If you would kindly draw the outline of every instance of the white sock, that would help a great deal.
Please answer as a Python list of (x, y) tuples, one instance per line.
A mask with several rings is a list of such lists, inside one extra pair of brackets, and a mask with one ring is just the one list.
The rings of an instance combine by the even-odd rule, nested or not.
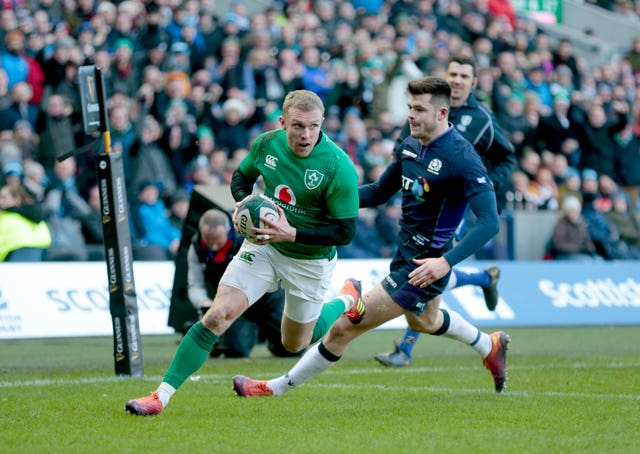
[(267, 384), (272, 390), (275, 396), (281, 395), (301, 385), (308, 380), (320, 374), (334, 365), (337, 361), (330, 361), (320, 354), (318, 349), (319, 343), (310, 348), (298, 361), (289, 372), (285, 375), (268, 381)]
[(471, 346), (480, 354), (482, 358), (486, 358), (491, 351), (492, 347), (491, 339), (488, 335), (469, 323), (456, 312), (451, 310), (447, 310), (450, 318), (450, 322), (448, 330), (443, 334)]
[(163, 408), (167, 406), (171, 397), (177, 390), (166, 382), (162, 382), (159, 386), (156, 391), (161, 402), (162, 402)]
[(352, 295), (341, 294), (337, 296), (337, 299), (340, 299), (345, 305), (345, 312), (350, 309), (353, 305), (354, 304), (353, 297), (350, 296)]

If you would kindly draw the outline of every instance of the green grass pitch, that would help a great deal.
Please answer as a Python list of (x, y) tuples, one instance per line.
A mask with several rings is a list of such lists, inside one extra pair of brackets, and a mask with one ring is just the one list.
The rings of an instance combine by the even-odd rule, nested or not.
[(390, 350), (401, 331), (377, 330), (358, 338), (335, 367), (296, 390), (278, 398), (239, 398), (233, 393), (231, 379), (236, 373), (266, 379), (285, 373), (296, 360), (271, 358), (263, 346), (256, 347), (250, 359), (209, 360), (193, 379), (186, 382), (160, 417), (135, 417), (124, 412), (124, 402), (154, 390), (174, 354), (178, 336), (143, 336), (145, 379), (115, 377), (111, 338), (0, 340), (0, 449), (5, 453), (123, 453), (127, 452), (212, 453), (633, 453), (640, 451), (640, 326), (617, 327), (547, 328), (515, 328), (507, 330), (512, 338), (508, 359), (509, 381), (504, 394), (494, 394), (492, 378), (473, 349), (448, 339), (423, 336), (415, 351), (411, 367), (387, 370), (371, 358), (375, 353)]

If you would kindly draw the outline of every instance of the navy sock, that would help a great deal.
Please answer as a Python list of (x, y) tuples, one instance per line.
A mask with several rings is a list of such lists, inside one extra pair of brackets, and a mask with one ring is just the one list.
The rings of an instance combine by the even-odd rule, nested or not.
[(456, 284), (454, 288), (456, 288), (467, 285), (472, 285), (479, 286), (485, 288), (489, 286), (491, 282), (491, 278), (489, 274), (484, 270), (477, 272), (469, 273), (458, 269), (454, 267), (453, 270), (456, 276), (457, 280)]
[(420, 335), (420, 333), (407, 328), (401, 343), (400, 342), (399, 348), (411, 359), (413, 349)]

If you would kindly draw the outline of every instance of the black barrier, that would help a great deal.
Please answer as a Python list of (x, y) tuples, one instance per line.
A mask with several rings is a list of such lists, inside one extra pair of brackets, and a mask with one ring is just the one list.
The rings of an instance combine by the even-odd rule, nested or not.
[[(115, 370), (116, 375), (143, 376), (143, 360), (133, 268), (132, 250), (125, 179), (121, 153), (112, 153), (110, 135), (107, 117), (103, 74), (101, 68), (93, 66), (83, 66), (79, 68), (78, 79), (83, 115), (84, 129), (87, 134), (100, 132), (104, 148), (98, 155), (96, 166), (100, 192), (105, 252), (108, 274), (108, 284), (113, 331)], [(87, 146), (61, 155), (56, 159), (63, 160), (70, 156), (86, 152)], [(94, 146), (100, 142), (96, 141), (89, 145)]]

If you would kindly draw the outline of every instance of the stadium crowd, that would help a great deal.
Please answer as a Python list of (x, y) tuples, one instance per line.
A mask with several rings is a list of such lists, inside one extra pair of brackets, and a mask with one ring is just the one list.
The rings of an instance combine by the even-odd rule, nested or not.
[[(619, 62), (596, 65), (576, 55), (569, 39), (554, 42), (529, 18), (515, 14), (509, 0), (342, 0), (272, 1), (264, 11), (251, 14), (244, 0), (232, 0), (228, 11), (219, 11), (214, 0), (99, 1), (95, 0), (2, 0), (0, 26), (0, 260), (99, 260), (103, 253), (99, 195), (95, 170), (96, 148), (58, 163), (55, 157), (96, 140), (84, 133), (76, 78), (80, 65), (100, 65), (105, 76), (112, 149), (122, 153), (131, 213), (134, 259), (166, 260), (174, 258), (194, 185), (225, 185), (256, 135), (279, 126), (280, 106), (287, 91), (304, 88), (318, 93), (327, 107), (323, 129), (354, 160), (363, 182), (373, 181), (389, 161), (406, 116), (405, 89), (408, 81), (425, 75), (442, 75), (450, 56), (468, 54), (477, 60), (477, 96), (494, 111), (501, 127), (514, 146), (518, 161), (505, 196), (507, 210), (563, 210), (566, 197), (580, 204), (588, 236), (596, 244), (587, 254), (607, 259), (640, 258), (640, 37), (633, 40)], [(401, 208), (395, 199), (382, 208), (360, 210), (356, 240), (339, 250), (341, 258), (391, 257)], [(613, 2), (590, 2), (639, 21), (640, 5), (624, 0)], [(549, 258), (568, 257), (557, 252), (550, 238)]]

